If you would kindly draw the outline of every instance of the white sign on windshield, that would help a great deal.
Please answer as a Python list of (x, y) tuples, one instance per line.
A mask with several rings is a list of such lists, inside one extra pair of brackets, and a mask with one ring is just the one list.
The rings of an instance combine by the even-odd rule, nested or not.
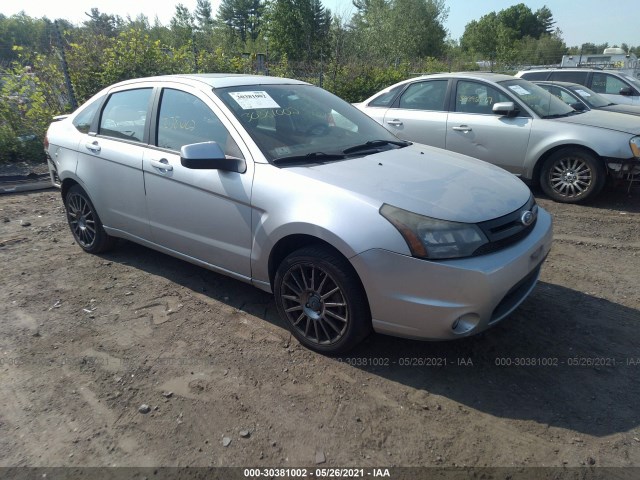
[(585, 97), (590, 97), (591, 95), (587, 92), (581, 89), (577, 89), (575, 90), (580, 96)]
[(530, 95), (531, 92), (530, 92), (521, 86), (519, 85), (512, 85), (508, 87), (517, 94), (521, 96), (524, 95)]
[(243, 110), (252, 109), (257, 109), (280, 108), (280, 106), (264, 91), (247, 91), (243, 92), (230, 92), (229, 94), (238, 104)]

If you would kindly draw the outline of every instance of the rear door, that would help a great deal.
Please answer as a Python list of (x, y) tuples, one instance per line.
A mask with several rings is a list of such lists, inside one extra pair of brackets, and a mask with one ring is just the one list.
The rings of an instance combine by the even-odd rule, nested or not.
[[(151, 145), (144, 158), (144, 174), (151, 230), (154, 243), (171, 250), (206, 263), (228, 273), (233, 273), (243, 277), (250, 277), (251, 228), (251, 188), (254, 169), (247, 150), (237, 133), (217, 107), (199, 91), (184, 86), (162, 88), (156, 109), (157, 114), (151, 133)], [(228, 156), (246, 159), (247, 169), (244, 173), (204, 169), (189, 169), (181, 165), (179, 152), (183, 145), (210, 141), (216, 141)]]
[(449, 79), (435, 79), (415, 82), (408, 86), (394, 103), (392, 107), (387, 110), (384, 117), (384, 126), (400, 138), (441, 148), (445, 148), (446, 129), (447, 117), (446, 104)]
[(496, 102), (513, 102), (518, 105), (515, 100), (491, 85), (484, 82), (473, 80), (457, 80), (455, 87), (455, 102), (453, 110), (448, 115), (446, 135), (446, 149), (474, 157), (499, 166), (515, 174), (522, 174), (531, 130), (532, 118), (523, 110), (519, 116), (509, 117), (493, 113), (492, 108)]
[(147, 123), (148, 113), (151, 106), (152, 88), (140, 87), (117, 91), (110, 94), (102, 108), (95, 132), (88, 133), (80, 143), (77, 170), (77, 176), (84, 182), (83, 186), (92, 200), (100, 218), (105, 227), (121, 231), (140, 238), (149, 239), (149, 234), (142, 166), (143, 153), (146, 147)]

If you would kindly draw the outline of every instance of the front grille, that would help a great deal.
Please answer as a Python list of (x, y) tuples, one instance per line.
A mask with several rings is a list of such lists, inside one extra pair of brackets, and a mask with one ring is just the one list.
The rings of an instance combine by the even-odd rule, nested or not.
[[(499, 218), (477, 224), (490, 242), (478, 248), (473, 254), (475, 256), (482, 255), (498, 251), (508, 247), (524, 239), (533, 229), (537, 221), (538, 207), (535, 202), (535, 200), (532, 195), (527, 203), (517, 210), (511, 213)], [(533, 220), (529, 225), (525, 225), (522, 221), (523, 214), (528, 211), (533, 214)]]

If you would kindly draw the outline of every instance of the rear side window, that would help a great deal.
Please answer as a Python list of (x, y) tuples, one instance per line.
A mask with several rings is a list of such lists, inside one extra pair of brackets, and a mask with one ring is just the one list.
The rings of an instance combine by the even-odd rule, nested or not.
[(240, 150), (226, 128), (212, 110), (201, 100), (195, 96), (182, 91), (167, 88), (163, 90), (158, 119), (157, 132), (157, 146), (179, 152), (183, 145), (213, 141), (217, 142), (226, 155), (242, 158)]
[(551, 74), (550, 80), (568, 82), (581, 84), (586, 85), (587, 78), (588, 72), (576, 71), (556, 71)]
[(594, 73), (593, 76), (591, 89), (597, 93), (612, 94), (619, 94), (621, 89), (629, 86), (624, 82), (620, 79), (612, 75), (604, 73)]
[(435, 81), (418, 82), (411, 85), (407, 88), (400, 99), (399, 108), (408, 109), (431, 110), (440, 111), (444, 110), (444, 105), (448, 82), (448, 80), (433, 80)]
[(143, 140), (147, 111), (152, 90), (149, 88), (124, 91), (112, 94), (104, 107), (100, 123), (99, 134), (112, 137), (141, 142)]

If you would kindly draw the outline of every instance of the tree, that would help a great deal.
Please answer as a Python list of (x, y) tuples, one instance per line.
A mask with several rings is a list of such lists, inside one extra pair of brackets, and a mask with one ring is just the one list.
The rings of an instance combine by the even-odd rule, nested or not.
[(351, 24), (357, 50), (361, 57), (389, 60), (414, 60), (428, 56), (438, 56), (444, 53), (446, 32), (443, 25), (448, 13), (443, 0), (355, 0), (354, 5), (358, 10), (354, 16)]
[(93, 34), (102, 35), (109, 37), (115, 37), (124, 24), (124, 22), (120, 16), (110, 15), (100, 12), (98, 8), (92, 8), (89, 13), (84, 13), (90, 18), (82, 24), (88, 29), (91, 30)]
[(325, 9), (320, 0), (275, 0), (270, 13), (269, 32), (273, 42), (274, 50), (292, 60), (318, 60), (323, 52), (329, 53), (329, 35), (331, 24), (331, 14), (330, 10)]
[(218, 21), (226, 26), (227, 32), (232, 41), (238, 38), (244, 46), (249, 39), (254, 43), (258, 38), (262, 25), (264, 10), (264, 4), (259, 0), (222, 0), (218, 12), (217, 17)]
[(170, 21), (170, 29), (173, 37), (173, 41), (172, 43), (173, 47), (178, 48), (182, 46), (192, 44), (194, 28), (194, 19), (188, 8), (180, 3), (176, 5), (176, 10), (174, 15)]

